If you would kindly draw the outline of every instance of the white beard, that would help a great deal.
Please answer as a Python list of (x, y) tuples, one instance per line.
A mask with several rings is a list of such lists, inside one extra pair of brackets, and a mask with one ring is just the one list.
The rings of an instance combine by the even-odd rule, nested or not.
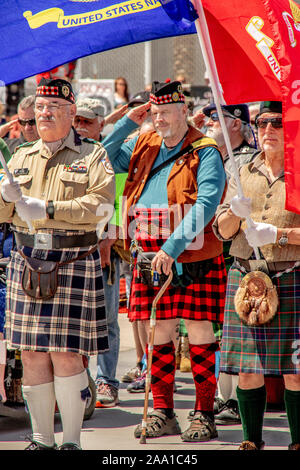
[(208, 127), (206, 131), (206, 136), (214, 139), (217, 143), (219, 147), (221, 147), (225, 145), (225, 142), (222, 130), (221, 128), (217, 129), (214, 129), (210, 127)]
[(164, 139), (164, 138), (168, 138), (171, 137), (171, 133), (170, 129), (168, 129), (164, 131), (158, 130), (157, 128), (155, 129), (157, 134)]

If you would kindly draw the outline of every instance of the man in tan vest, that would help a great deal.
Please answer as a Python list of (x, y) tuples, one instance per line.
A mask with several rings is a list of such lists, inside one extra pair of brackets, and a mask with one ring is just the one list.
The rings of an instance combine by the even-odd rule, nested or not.
[[(211, 322), (222, 322), (226, 276), (222, 245), (213, 234), (211, 226), (217, 205), (221, 199), (225, 185), (225, 175), (222, 159), (215, 142), (187, 124), (187, 108), (180, 81), (162, 83), (153, 82), (149, 103), (131, 111), (116, 124), (110, 145), (106, 140), (106, 147), (115, 172), (129, 171), (124, 193), (127, 207), (126, 222), (126, 246), (132, 245), (132, 253), (138, 257), (134, 267), (130, 301), (129, 315), (130, 321), (145, 321), (148, 332), (152, 301), (159, 290), (159, 281), (163, 282), (173, 269), (173, 281), (157, 304), (151, 387), (155, 409), (150, 413), (146, 428), (146, 436), (151, 438), (169, 434), (180, 434), (181, 430), (174, 414), (173, 391), (175, 371), (175, 352), (173, 340), (179, 318), (184, 318), (189, 336), (191, 361), (196, 391), (195, 412), (189, 427), (181, 436), (184, 441), (197, 442), (209, 440), (217, 436), (213, 413), (214, 396), (216, 388), (215, 365), (215, 353), (218, 348)], [(119, 146), (120, 141), (146, 118), (150, 106), (154, 130), (146, 133)], [(140, 424), (135, 431), (135, 437), (140, 437), (142, 428)], [(146, 269), (142, 260), (153, 258)]]
[[(289, 450), (300, 450), (300, 361), (299, 357), (300, 323), (300, 302), (299, 293), (300, 271), (299, 265), (300, 253), (300, 215), (285, 209), (284, 154), (284, 136), (282, 124), (282, 106), (280, 102), (263, 102), (256, 123), (261, 151), (253, 161), (240, 168), (240, 178), (244, 196), (238, 196), (236, 182), (231, 179), (224, 203), (219, 206), (213, 227), (216, 234), (220, 240), (232, 240), (230, 254), (236, 258), (228, 274), (227, 299), (223, 332), (220, 371), (232, 374), (240, 374), (237, 395), (243, 428), (244, 440), (240, 447), (241, 450), (257, 450), (265, 447), (262, 439), (263, 421), (266, 400), (265, 375), (284, 376), (285, 390), (284, 397), (292, 440)], [(258, 247), (261, 260), (254, 259), (254, 247)], [(245, 219), (250, 216), (255, 225), (247, 226)], [(274, 284), (277, 289), (278, 299), (275, 291)]]

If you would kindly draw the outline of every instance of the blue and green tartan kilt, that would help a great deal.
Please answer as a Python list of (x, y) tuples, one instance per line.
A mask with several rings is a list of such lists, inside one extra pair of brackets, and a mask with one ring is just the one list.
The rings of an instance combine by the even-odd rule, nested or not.
[[(58, 287), (54, 297), (48, 300), (36, 300), (26, 295), (22, 289), (21, 280), (25, 259), (16, 251), (11, 252), (11, 260), (7, 268), (7, 287), (5, 332), (8, 348), (15, 349), (45, 352), (73, 352), (89, 356), (108, 351), (107, 324), (106, 320), (102, 274), (99, 249), (98, 249), (81, 260), (77, 260), (64, 266), (59, 267), (58, 274)], [(26, 256), (31, 256), (36, 258), (60, 262), (75, 258), (81, 253), (90, 248), (75, 248), (71, 250), (34, 250), (26, 247), (22, 250)]]
[(270, 323), (256, 327), (246, 326), (240, 319), (234, 308), (234, 297), (242, 279), (245, 275), (235, 268), (231, 268), (228, 274), (225, 309), (221, 347), (221, 354), (220, 371), (233, 374), (241, 372), (269, 375), (300, 374), (300, 267), (277, 278), (271, 278), (277, 289), (279, 300), (279, 307), (277, 313)]

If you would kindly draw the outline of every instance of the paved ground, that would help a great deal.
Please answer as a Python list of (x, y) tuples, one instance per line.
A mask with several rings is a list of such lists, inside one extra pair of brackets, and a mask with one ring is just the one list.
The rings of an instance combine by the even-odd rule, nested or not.
[[(120, 406), (109, 409), (96, 409), (90, 420), (84, 422), (82, 434), (82, 446), (84, 450), (118, 451), (133, 450), (161, 451), (224, 450), (235, 450), (242, 439), (241, 425), (229, 426), (218, 426), (218, 432), (219, 436), (216, 440), (201, 444), (188, 444), (181, 441), (180, 436), (164, 437), (152, 440), (148, 439), (146, 445), (142, 445), (133, 436), (134, 427), (141, 421), (144, 401), (144, 394), (128, 394), (125, 384), (121, 384), (120, 395)], [(20, 418), (0, 416), (0, 450), (22, 450), (27, 444), (24, 437), (30, 433), (30, 423), (27, 415), (22, 414)], [(264, 439), (266, 443), (266, 450), (286, 450), (290, 440), (285, 411), (267, 411), (265, 417)], [(193, 409), (194, 393), (192, 377), (190, 373), (184, 373), (176, 372), (176, 383), (178, 390), (175, 396), (175, 403), (176, 411), (182, 430), (188, 425), (187, 417), (189, 410)], [(135, 364), (135, 352), (133, 348), (133, 339), (131, 327), (125, 315), (119, 315), (119, 320), (121, 331), (121, 348), (117, 374), (119, 379), (127, 369)], [(57, 435), (57, 443), (60, 444), (62, 436), (60, 418), (56, 415), (55, 422), (55, 428)], [(95, 374), (95, 361), (94, 358), (91, 362), (91, 373)], [(152, 406), (151, 398), (148, 406)]]

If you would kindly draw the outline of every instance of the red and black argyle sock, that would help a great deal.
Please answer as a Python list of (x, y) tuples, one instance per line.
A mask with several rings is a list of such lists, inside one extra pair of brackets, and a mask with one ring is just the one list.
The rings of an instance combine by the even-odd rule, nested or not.
[(195, 410), (206, 412), (209, 416), (213, 417), (213, 411), (214, 401), (217, 384), (215, 373), (215, 354), (219, 347), (218, 343), (211, 343), (207, 344), (195, 345), (189, 344), (191, 365), (196, 391)]
[(161, 345), (154, 345), (153, 350), (151, 373), (151, 387), (153, 399), (153, 409), (174, 409), (173, 394), (173, 390), (176, 364), (175, 363), (175, 349), (172, 341)]

